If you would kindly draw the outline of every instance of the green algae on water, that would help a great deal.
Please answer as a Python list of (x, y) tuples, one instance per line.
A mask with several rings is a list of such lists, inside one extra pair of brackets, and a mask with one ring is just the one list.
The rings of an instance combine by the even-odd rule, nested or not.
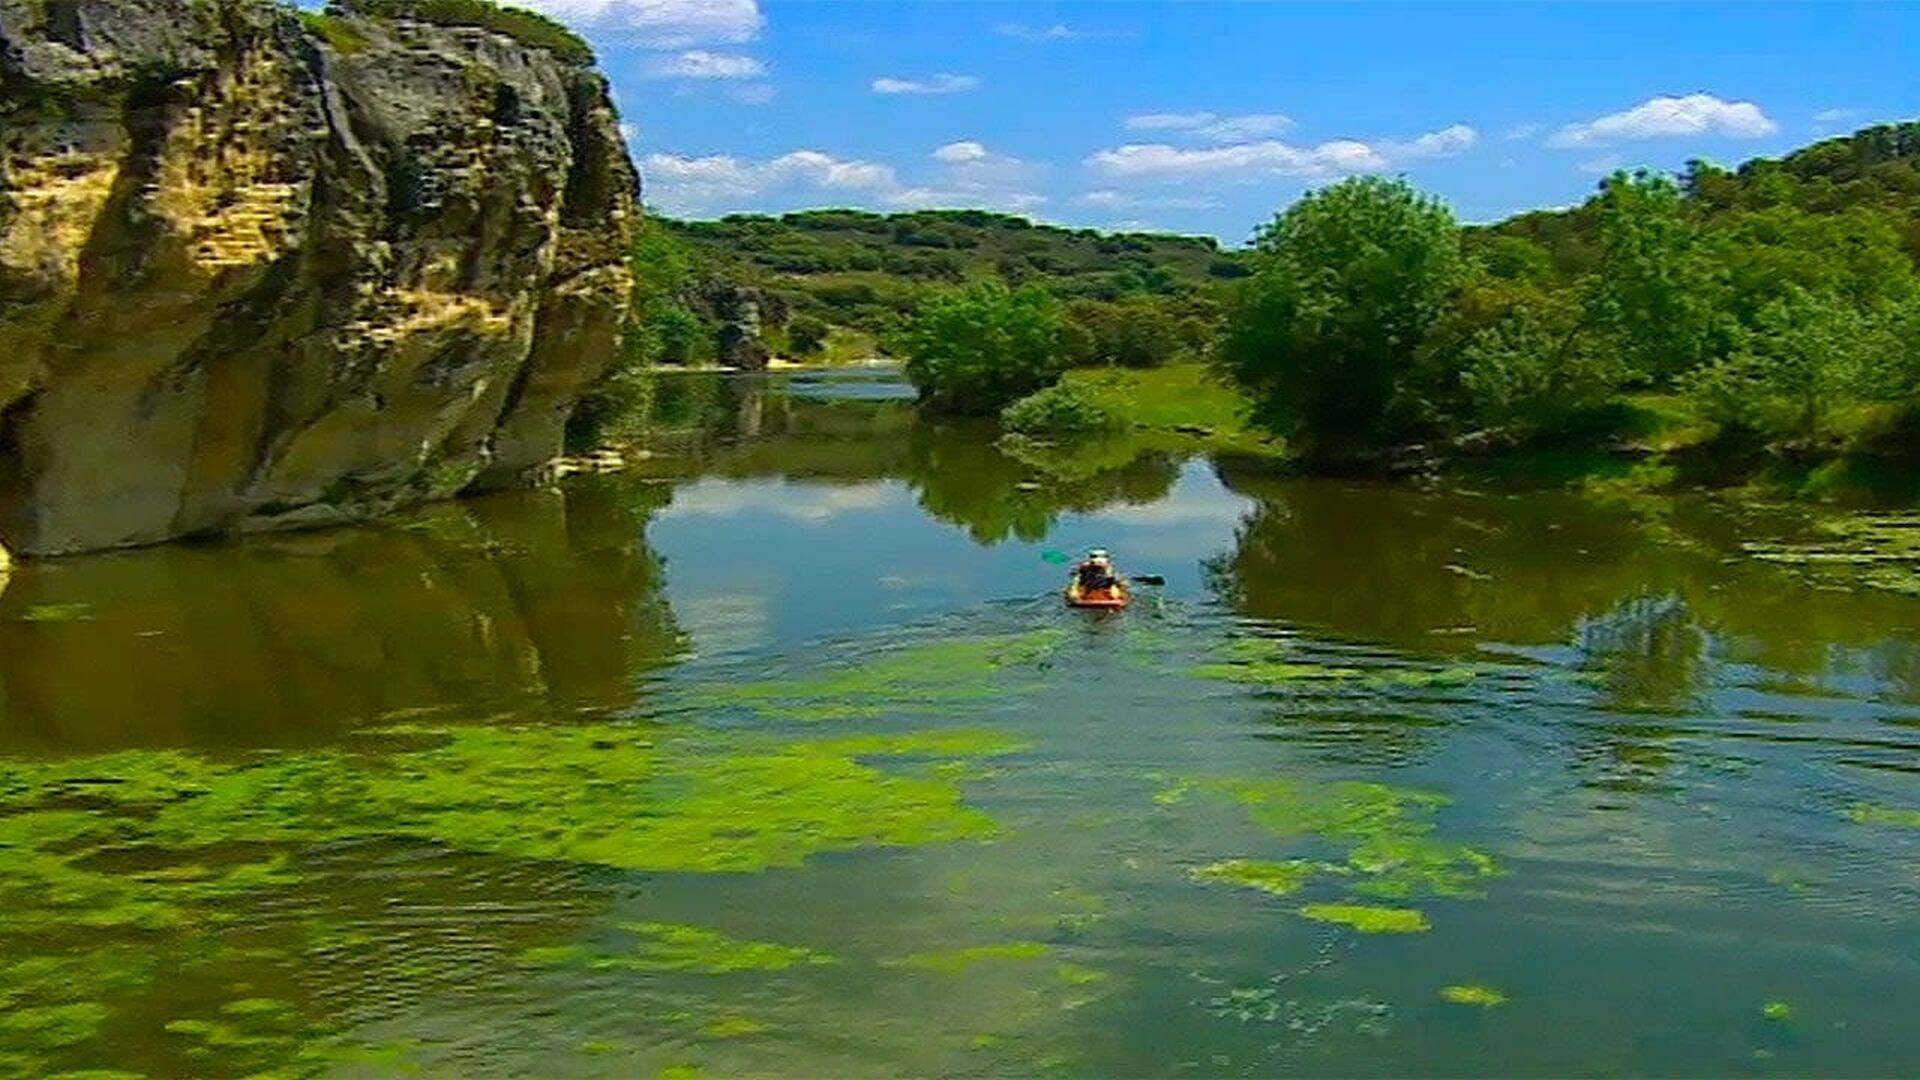
[[(297, 966), (305, 941), (321, 942), (325, 926), (296, 921), (284, 946), (225, 945), (207, 935), (245, 920), (245, 898), (294, 895), (310, 874), (305, 852), (343, 843), (413, 843), (451, 851), (637, 870), (741, 873), (799, 864), (823, 852), (992, 838), (994, 820), (963, 802), (959, 779), (934, 765), (1011, 752), (1020, 745), (993, 733), (966, 730), (783, 740), (632, 724), (592, 724), (575, 727), (397, 728), (404, 749), (374, 755), (343, 749), (265, 751), (222, 760), (176, 751), (137, 751), (51, 761), (0, 760), (0, 969), (0, 1042), (10, 1046), (7, 1068), (53, 1072), (51, 1054), (98, 1041), (105, 1023), (124, 1019), (117, 1006), (184, 962)], [(237, 996), (166, 1024), (175, 1053), (247, 1072), (287, 1068), (331, 1054), (329, 1034), (271, 998)], [(799, 947), (732, 939), (696, 928), (637, 923), (641, 943), (621, 964), (676, 971), (766, 970), (829, 959)], [(586, 952), (549, 949), (523, 953), (526, 964), (591, 961)], [(48, 944), (95, 941), (103, 934), (140, 936), (140, 946)]]
[(1289, 895), (1298, 891), (1323, 869), (1321, 864), (1299, 859), (1280, 862), (1263, 860), (1234, 859), (1214, 863), (1194, 869), (1189, 876), (1198, 881), (1227, 883), (1257, 889), (1278, 896)]
[(1039, 942), (1020, 941), (918, 953), (887, 962), (888, 966), (917, 968), (949, 975), (959, 975), (980, 964), (1008, 961), (1025, 961), (1043, 958), (1051, 953), (1048, 945)]
[(1500, 871), (1494, 858), (1472, 848), (1434, 838), (1432, 816), (1448, 800), (1442, 795), (1365, 782), (1316, 783), (1283, 778), (1215, 781), (1200, 785), (1240, 801), (1255, 824), (1282, 839), (1318, 839), (1345, 850), (1345, 867), (1353, 873), (1351, 888), (1363, 894), (1400, 900), (1424, 896), (1470, 897), (1479, 895), (1479, 886)]
[(26, 608), (16, 617), (21, 621), (39, 623), (58, 623), (80, 621), (90, 618), (91, 605), (84, 603), (35, 604)]
[(834, 957), (802, 947), (734, 938), (708, 928), (686, 925), (643, 922), (621, 924), (621, 928), (637, 935), (642, 939), (631, 953), (593, 958), (588, 965), (605, 968), (615, 967), (639, 970), (721, 974), (745, 971), (779, 971), (803, 965), (825, 965), (837, 962)]
[(1507, 1004), (1510, 1000), (1506, 994), (1494, 988), (1477, 984), (1458, 984), (1442, 987), (1437, 994), (1442, 1000), (1451, 1003), (1486, 1008), (1493, 1008)]
[(953, 639), (886, 651), (809, 675), (755, 681), (706, 683), (688, 690), (684, 701), (694, 708), (748, 708), (764, 714), (796, 720), (864, 719), (891, 712), (923, 712), (994, 696), (994, 681), (1002, 676), (1043, 668), (1067, 638), (1066, 630), (1043, 628), (1022, 633)]
[(1362, 933), (1405, 933), (1424, 932), (1432, 926), (1420, 910), (1349, 904), (1313, 904), (1299, 908), (1298, 913), (1308, 919), (1348, 926)]
[(1849, 818), (1858, 824), (1915, 828), (1920, 828), (1920, 810), (1906, 808), (1884, 807), (1861, 803), (1852, 807), (1849, 812)]

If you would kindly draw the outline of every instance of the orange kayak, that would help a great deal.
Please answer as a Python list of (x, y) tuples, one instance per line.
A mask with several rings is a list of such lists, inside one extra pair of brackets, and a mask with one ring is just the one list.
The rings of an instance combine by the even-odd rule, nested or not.
[(1078, 582), (1070, 582), (1064, 594), (1065, 601), (1069, 606), (1098, 609), (1121, 609), (1128, 605), (1130, 598), (1127, 588), (1122, 584), (1103, 589), (1083, 590)]

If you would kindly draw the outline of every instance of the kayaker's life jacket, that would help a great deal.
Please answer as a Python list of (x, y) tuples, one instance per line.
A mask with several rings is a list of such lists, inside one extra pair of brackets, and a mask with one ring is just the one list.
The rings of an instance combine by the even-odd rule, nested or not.
[(1110, 570), (1092, 562), (1080, 564), (1076, 572), (1079, 586), (1084, 590), (1097, 590), (1110, 588), (1117, 584), (1117, 580)]

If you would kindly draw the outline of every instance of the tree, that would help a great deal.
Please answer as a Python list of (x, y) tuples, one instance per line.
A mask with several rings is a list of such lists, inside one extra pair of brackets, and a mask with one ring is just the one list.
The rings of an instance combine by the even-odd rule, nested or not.
[(1592, 318), (1623, 355), (1632, 370), (1649, 382), (1662, 384), (1704, 362), (1713, 353), (1714, 289), (1707, 262), (1701, 255), (1678, 185), (1666, 174), (1643, 171), (1632, 174), (1621, 171), (1604, 181), (1597, 205), (1603, 256), (1590, 296)]
[(1573, 293), (1530, 291), (1520, 293), (1499, 315), (1472, 332), (1459, 352), (1459, 377), (1469, 415), (1476, 424), (1498, 424), (1523, 437), (1546, 437), (1570, 433), (1612, 399), (1625, 375), (1615, 353), (1598, 345), (1585, 330), (1583, 313)]
[(1072, 322), (1085, 329), (1091, 339), (1085, 362), (1144, 368), (1162, 366), (1176, 359), (1187, 348), (1182, 324), (1158, 298), (1139, 296), (1116, 301), (1078, 300), (1068, 306), (1068, 315)]
[(825, 345), (830, 329), (826, 322), (816, 317), (802, 313), (793, 317), (787, 325), (788, 343), (795, 356), (809, 356), (820, 352)]
[(1701, 413), (1728, 432), (1769, 437), (1816, 438), (1825, 432), (1833, 406), (1866, 389), (1869, 356), (1883, 336), (1857, 310), (1834, 297), (1817, 295), (1796, 288), (1765, 307), (1731, 356), (1692, 372), (1682, 383)]
[(1258, 233), (1254, 275), (1241, 283), (1218, 351), (1222, 366), (1254, 397), (1259, 420), (1300, 440), (1310, 452), (1370, 445), (1387, 436), (1389, 408), (1427, 333), (1444, 309), (1462, 271), (1459, 228), (1449, 209), (1398, 180), (1362, 176), (1306, 195)]
[(995, 281), (935, 294), (921, 305), (904, 337), (905, 375), (914, 383), (924, 404), (938, 411), (974, 415), (991, 415), (1006, 405), (1051, 383), (1065, 367), (1060, 345), (1064, 319), (1051, 295), (1033, 286), (1011, 290)]

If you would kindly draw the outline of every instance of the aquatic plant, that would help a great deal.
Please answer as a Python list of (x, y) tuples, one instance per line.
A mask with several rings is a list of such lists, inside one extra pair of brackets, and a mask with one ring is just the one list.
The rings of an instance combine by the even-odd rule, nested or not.
[(1298, 891), (1318, 873), (1325, 869), (1322, 864), (1299, 859), (1280, 862), (1261, 860), (1233, 859), (1214, 863), (1194, 869), (1190, 874), (1195, 880), (1221, 882), (1257, 889), (1275, 895), (1288, 895)]
[(588, 963), (593, 967), (658, 971), (680, 971), (715, 974), (749, 971), (779, 971), (802, 965), (824, 965), (837, 963), (834, 957), (802, 947), (733, 938), (713, 930), (696, 926), (644, 922), (621, 924), (621, 928), (640, 936), (641, 942), (630, 954), (596, 957)]
[(1849, 818), (1858, 824), (1920, 828), (1920, 809), (1885, 807), (1863, 803), (1854, 805), (1849, 811)]
[[(1323, 844), (1345, 854), (1339, 863), (1299, 857), (1285, 862), (1237, 859), (1211, 864), (1191, 873), (1196, 880), (1230, 882), (1277, 895), (1292, 895), (1322, 875), (1338, 878), (1347, 890), (1360, 896), (1399, 900), (1433, 897), (1465, 898), (1479, 896), (1482, 883), (1500, 872), (1496, 860), (1481, 851), (1432, 837), (1434, 811), (1448, 801), (1440, 795), (1362, 782), (1317, 783), (1286, 778), (1254, 780), (1183, 781), (1162, 789), (1154, 798), (1165, 805), (1181, 801), (1198, 791), (1225, 794), (1241, 804), (1253, 822), (1280, 839)], [(1353, 904), (1314, 904), (1298, 909), (1303, 916), (1321, 921), (1344, 922), (1366, 932), (1408, 932), (1427, 929), (1426, 917), (1418, 911)]]
[(1509, 1003), (1508, 995), (1494, 988), (1477, 984), (1458, 984), (1442, 987), (1437, 994), (1443, 1000), (1451, 1003), (1488, 1008), (1493, 1008)]
[(922, 712), (965, 701), (989, 698), (997, 691), (993, 680), (1005, 675), (1044, 667), (1067, 638), (1066, 630), (1043, 628), (1020, 633), (955, 639), (908, 646), (806, 675), (753, 681), (707, 682), (686, 692), (685, 705), (698, 709), (747, 708), (773, 717), (805, 721), (876, 717), (891, 712)]
[(1420, 910), (1349, 904), (1315, 904), (1300, 907), (1297, 912), (1307, 919), (1345, 925), (1363, 933), (1410, 933), (1427, 931), (1431, 924)]
[(1761, 1010), (1762, 1016), (1767, 1020), (1779, 1022), (1784, 1022), (1792, 1019), (1793, 1010), (1790, 1004), (1786, 1002), (1776, 1000), (1765, 1003)]
[(958, 975), (980, 964), (993, 962), (1034, 960), (1046, 957), (1051, 951), (1045, 943), (1026, 941), (1010, 942), (917, 953), (886, 962), (887, 966), (915, 968), (951, 975)]
[[(799, 864), (819, 852), (990, 838), (995, 822), (961, 800), (958, 779), (934, 769), (886, 770), (873, 763), (885, 759), (931, 764), (1008, 753), (1019, 745), (992, 733), (962, 730), (789, 741), (633, 724), (594, 724), (575, 727), (397, 728), (386, 732), (402, 749), (376, 755), (341, 749), (278, 751), (218, 759), (175, 751), (140, 751), (54, 761), (0, 761), (0, 964), (8, 1068), (49, 1073), (50, 1053), (97, 1038), (103, 1024), (122, 1018), (115, 1003), (159, 978), (202, 964), (290, 965), (329, 932), (325, 923), (296, 924), (266, 952), (218, 932), (244, 917), (240, 898), (288, 894), (320, 873), (303, 856), (320, 845), (395, 841), (479, 854), (637, 870), (740, 873)], [(204, 1015), (177, 1016), (166, 1025), (184, 1056), (212, 1054), (248, 1072), (360, 1052), (270, 998), (246, 994)], [(521, 961), (691, 972), (762, 971), (832, 960), (802, 947), (739, 940), (699, 927), (637, 922), (625, 927), (640, 939), (631, 953), (597, 956), (569, 945), (527, 951)], [(139, 936), (140, 944), (87, 946), (101, 933)]]

